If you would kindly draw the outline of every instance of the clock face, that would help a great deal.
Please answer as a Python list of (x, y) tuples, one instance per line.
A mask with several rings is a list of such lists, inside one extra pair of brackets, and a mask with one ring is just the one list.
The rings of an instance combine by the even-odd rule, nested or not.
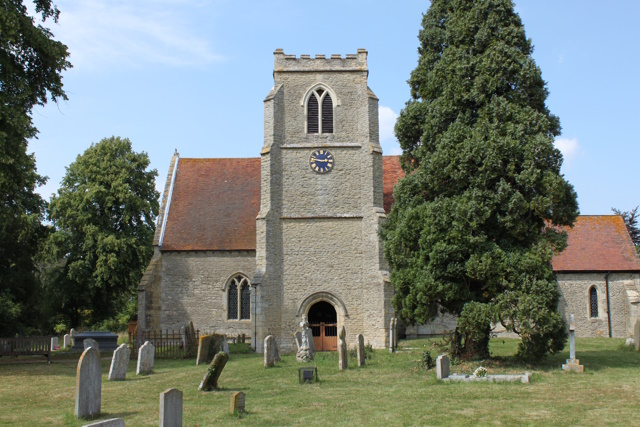
[(324, 149), (320, 149), (313, 152), (310, 157), (309, 161), (311, 169), (318, 173), (322, 174), (329, 172), (332, 168), (334, 163), (334, 159), (332, 154), (328, 150)]

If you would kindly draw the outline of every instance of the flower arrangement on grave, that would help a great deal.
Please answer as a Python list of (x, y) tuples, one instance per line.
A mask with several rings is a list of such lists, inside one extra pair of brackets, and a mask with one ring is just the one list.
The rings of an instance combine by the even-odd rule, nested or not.
[(487, 369), (481, 366), (476, 369), (473, 374), (475, 378), (476, 377), (480, 377), (478, 378), (486, 377), (488, 372)]

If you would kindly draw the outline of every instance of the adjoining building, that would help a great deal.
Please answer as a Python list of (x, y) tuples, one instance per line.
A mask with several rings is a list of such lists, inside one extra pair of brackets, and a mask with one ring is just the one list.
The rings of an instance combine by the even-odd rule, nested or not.
[[(378, 232), (393, 202), (393, 187), (403, 175), (398, 156), (383, 156), (378, 137), (378, 99), (368, 85), (367, 51), (360, 48), (355, 55), (308, 56), (285, 55), (279, 48), (275, 54), (274, 86), (264, 101), (264, 141), (259, 158), (217, 159), (180, 158), (177, 152), (172, 156), (154, 241), (155, 254), (139, 286), (139, 327), (143, 329), (176, 329), (191, 321), (199, 328), (226, 334), (252, 336), (252, 346), (261, 353), (265, 336), (274, 334), (283, 350), (294, 350), (294, 334), (303, 315), (309, 318), (319, 349), (334, 349), (336, 332), (344, 325), (351, 337), (361, 333), (376, 349), (388, 346), (390, 319), (395, 315), (390, 301), (394, 293)], [(563, 295), (560, 309), (565, 313), (573, 312), (579, 325), (578, 336), (627, 336), (638, 313), (640, 262), (620, 216), (580, 217), (574, 229), (569, 231), (569, 249), (553, 261)], [(406, 329), (409, 336), (440, 332), (437, 323)], [(573, 247), (588, 242), (588, 257)], [(597, 256), (605, 247), (607, 256)]]

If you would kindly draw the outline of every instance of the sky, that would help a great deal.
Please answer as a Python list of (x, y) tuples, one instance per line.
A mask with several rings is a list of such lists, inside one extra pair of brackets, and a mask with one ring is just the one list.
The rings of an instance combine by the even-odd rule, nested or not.
[[(348, 54), (363, 48), (368, 50), (369, 85), (379, 98), (380, 140), (385, 154), (401, 153), (392, 131), (396, 118), (410, 96), (406, 81), (417, 64), (418, 30), (430, 2), (423, 0), (326, 0), (319, 2), (280, 0), (54, 0), (61, 12), (58, 24), (46, 21), (55, 38), (68, 46), (73, 67), (63, 73), (64, 88), (69, 99), (33, 109), (33, 118), (40, 135), (29, 143), (29, 151), (35, 153), (39, 173), (49, 177), (48, 183), (37, 190), (47, 201), (58, 188), (68, 166), (93, 143), (114, 135), (131, 139), (134, 151), (148, 153), (152, 168), (158, 170), (157, 189), (162, 191), (172, 153), (177, 149), (181, 157), (258, 157), (263, 141), (263, 101), (273, 85), (273, 51), (283, 47), (285, 54)], [(563, 133), (555, 142), (565, 157), (562, 172), (577, 191), (581, 214), (610, 214), (612, 207), (627, 211), (640, 204), (637, 165), (640, 154), (640, 143), (638, 135), (640, 88), (637, 75), (640, 62), (640, 39), (635, 29), (640, 10), (640, 2), (633, 0), (602, 1), (590, 0), (518, 0), (515, 7), (535, 48), (533, 55), (550, 92), (547, 102), (550, 111), (561, 119)]]

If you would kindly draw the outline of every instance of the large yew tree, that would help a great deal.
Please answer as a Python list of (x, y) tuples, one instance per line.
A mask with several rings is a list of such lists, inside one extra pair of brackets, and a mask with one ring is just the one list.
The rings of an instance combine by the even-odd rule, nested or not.
[(532, 57), (533, 47), (510, 0), (433, 0), (421, 24), (418, 67), (410, 75), (411, 98), (401, 113), (394, 130), (403, 150), (401, 161), (406, 175), (394, 189), (395, 204), (382, 230), (385, 254), (392, 268), (391, 280), (396, 289), (394, 304), (403, 320), (412, 323), (426, 323), (442, 312), (459, 316), (451, 349), (455, 356), (487, 357), (491, 324), (502, 324), (522, 337), (518, 356), (532, 360), (562, 349), (566, 341), (565, 324), (557, 308), (559, 293), (551, 264), (553, 253), (566, 247), (566, 234), (552, 226), (572, 226), (578, 212), (575, 190), (560, 174), (562, 155), (552, 144), (561, 131), (559, 119), (550, 113), (545, 103), (548, 93), (540, 71)]

